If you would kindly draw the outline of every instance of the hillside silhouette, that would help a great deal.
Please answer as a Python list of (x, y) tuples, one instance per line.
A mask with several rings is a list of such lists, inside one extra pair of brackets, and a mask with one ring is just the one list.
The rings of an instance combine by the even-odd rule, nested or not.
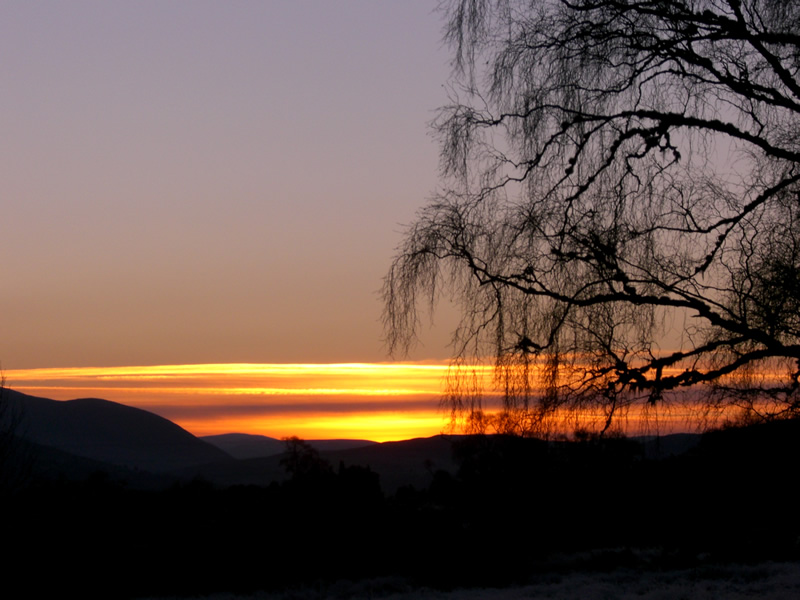
[[(31, 593), (62, 594), (67, 590), (89, 596), (191, 595), (285, 589), (296, 585), (397, 576), (410, 584), (441, 588), (522, 583), (554, 573), (626, 567), (655, 569), (772, 560), (800, 560), (800, 518), (789, 507), (795, 494), (796, 466), (800, 457), (800, 421), (784, 421), (715, 431), (699, 436), (669, 436), (661, 439), (591, 438), (550, 441), (509, 436), (444, 436), (325, 451), (297, 438), (272, 457), (237, 459), (146, 412), (96, 400), (58, 403), (14, 393), (10, 397), (25, 404), (26, 431), (36, 464), (24, 486), (3, 492), (7, 534), (15, 549), (8, 563), (9, 572), (19, 572), (34, 555), (39, 571), (48, 575), (29, 582)], [(179, 469), (165, 470), (164, 465), (183, 464)], [(156, 465), (157, 472), (148, 472), (144, 464)]]
[(82, 457), (126, 467), (156, 472), (162, 472), (205, 463), (229, 460), (230, 456), (213, 446), (200, 440), (174, 423), (150, 412), (105, 400), (93, 398), (58, 401), (27, 395), (7, 388), (7, 401), (23, 416), (19, 429), (26, 440)]
[[(261, 435), (231, 433), (218, 435), (202, 436), (201, 439), (221, 449), (234, 458), (241, 459), (264, 457), (269, 456), (283, 452), (285, 448), (285, 441)], [(311, 440), (307, 442), (320, 451), (334, 451), (372, 445), (378, 443), (370, 440), (352, 439), (330, 439), (328, 440)]]

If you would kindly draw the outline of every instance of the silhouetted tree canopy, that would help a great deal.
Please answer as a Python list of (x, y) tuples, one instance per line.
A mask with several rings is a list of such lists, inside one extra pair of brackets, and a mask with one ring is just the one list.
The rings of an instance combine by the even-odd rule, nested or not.
[[(706, 408), (737, 408), (747, 415), (766, 418), (800, 413), (800, 186), (800, 3), (790, 0), (453, 0), (444, 4), (448, 19), (445, 38), (454, 51), (451, 104), (442, 108), (433, 126), (441, 142), (442, 188), (408, 229), (384, 283), (385, 325), (393, 352), (407, 351), (420, 325), (420, 309), (431, 308), (442, 291), (459, 304), (463, 320), (454, 335), (455, 364), (464, 374), (470, 364), (493, 356), (505, 410), (491, 422), (499, 429), (524, 433), (542, 428), (555, 414), (595, 412), (595, 428), (603, 431), (635, 404), (649, 410), (675, 402), (681, 390), (704, 394)], [(471, 393), (461, 377), (449, 397), (454, 414), (481, 428), (487, 423), (480, 393)]]
[(296, 436), (284, 438), (285, 446), (285, 451), (279, 463), (284, 467), (288, 475), (294, 480), (306, 478), (311, 478), (333, 473), (331, 466), (327, 461), (321, 457), (319, 453), (315, 448), (305, 441)]

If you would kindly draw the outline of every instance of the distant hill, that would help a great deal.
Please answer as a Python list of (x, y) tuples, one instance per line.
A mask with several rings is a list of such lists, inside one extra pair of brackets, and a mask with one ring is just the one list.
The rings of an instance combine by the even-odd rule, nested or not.
[[(84, 479), (91, 472), (106, 471), (113, 477), (136, 487), (149, 487), (173, 480), (147, 476), (146, 472), (172, 475), (184, 480), (200, 477), (219, 485), (255, 484), (262, 485), (285, 479), (285, 471), (280, 461), (286, 442), (270, 437), (236, 433), (198, 438), (170, 421), (147, 411), (104, 400), (92, 398), (61, 401), (32, 396), (6, 388), (4, 393), (12, 412), (22, 414), (23, 418), (19, 432), (39, 457), (37, 472), (48, 478)], [(383, 489), (390, 494), (403, 485), (427, 486), (438, 468), (455, 472), (450, 439), (442, 436), (396, 442), (379, 443), (360, 439), (334, 440), (306, 440), (336, 469), (341, 461), (348, 466), (368, 466), (380, 475)]]
[(701, 434), (697, 433), (679, 433), (677, 434), (669, 434), (662, 436), (640, 436), (629, 438), (642, 444), (644, 448), (645, 456), (654, 459), (661, 459), (683, 454), (700, 444)]
[(457, 464), (453, 456), (453, 443), (462, 436), (437, 435), (429, 438), (417, 438), (409, 440), (382, 443), (372, 446), (323, 453), (323, 456), (335, 465), (341, 461), (347, 465), (369, 466), (373, 471), (380, 474), (382, 487), (386, 493), (393, 493), (401, 486), (412, 485), (419, 489), (427, 487), (431, 482), (436, 471), (443, 470), (455, 474), (457, 470)]
[[(221, 449), (231, 456), (238, 459), (261, 458), (283, 453), (285, 449), (285, 441), (267, 436), (237, 433), (208, 436), (203, 436), (199, 438)], [(332, 440), (304, 440), (309, 444), (321, 452), (340, 450), (362, 447), (377, 444), (377, 442), (367, 440), (351, 439), (336, 439)]]
[(22, 420), (18, 432), (25, 440), (80, 457), (111, 464), (158, 473), (214, 462), (229, 462), (234, 460), (222, 450), (197, 438), (171, 421), (147, 411), (104, 400), (93, 398), (59, 401), (31, 396), (6, 388), (4, 393), (12, 410), (21, 414)]
[[(23, 414), (20, 433), (42, 458), (37, 471), (47, 478), (83, 479), (90, 473), (102, 470), (134, 487), (151, 487), (168, 484), (175, 477), (186, 480), (198, 477), (216, 485), (265, 485), (286, 479), (286, 472), (280, 461), (286, 443), (274, 438), (236, 433), (198, 438), (170, 421), (147, 411), (104, 400), (90, 398), (65, 401), (58, 401), (26, 395), (6, 388), (3, 392), (13, 412)], [(433, 437), (382, 443), (365, 440), (307, 440), (335, 470), (339, 465), (368, 467), (379, 476), (384, 493), (393, 494), (401, 486), (412, 485), (418, 489), (427, 489), (439, 469), (455, 475), (458, 466), (453, 454), (453, 443), (463, 437), (438, 435)], [(666, 458), (683, 454), (699, 445), (700, 435), (677, 434), (658, 438), (638, 438), (649, 458)]]
[[(455, 473), (457, 466), (453, 458), (452, 442), (460, 436), (451, 437), (438, 435), (430, 438), (420, 438), (402, 441), (378, 443), (359, 440), (331, 440), (333, 446), (344, 446), (340, 449), (321, 450), (329, 440), (320, 440), (309, 442), (320, 450), (320, 456), (335, 469), (342, 463), (346, 466), (364, 466), (379, 474), (382, 490), (391, 495), (401, 486), (412, 485), (420, 489), (430, 486), (435, 471), (440, 469)], [(218, 463), (183, 469), (180, 474), (185, 478), (199, 477), (219, 485), (267, 485), (272, 481), (280, 481), (286, 478), (285, 469), (280, 463), (283, 446), (282, 441), (280, 452), (271, 456), (242, 459), (231, 463)], [(346, 447), (353, 443), (364, 444), (357, 447)]]
[(355, 439), (327, 439), (323, 440), (304, 440), (309, 444), (321, 452), (330, 452), (346, 450), (357, 448), (363, 448), (377, 445), (380, 443), (371, 440)]
[(272, 456), (283, 452), (286, 444), (281, 440), (267, 436), (236, 433), (205, 436), (198, 438), (222, 450), (236, 459), (245, 459)]
[[(10, 516), (2, 531), (15, 547), (6, 563), (8, 573), (25, 573), (32, 563), (41, 574), (25, 584), (30, 597), (97, 597), (144, 598), (223, 597), (260, 590), (275, 597), (343, 597), (344, 592), (384, 598), (422, 587), (444, 594), (471, 586), (499, 590), (516, 581), (572, 579), (582, 571), (607, 573), (619, 566), (622, 579), (650, 568), (674, 578), (669, 569), (680, 568), (687, 581), (685, 597), (697, 596), (699, 572), (719, 580), (758, 560), (798, 561), (800, 522), (795, 516), (796, 472), (800, 457), (800, 420), (728, 429), (697, 436), (632, 439), (543, 440), (508, 436), (438, 436), (320, 452), (320, 457), (333, 466), (286, 474), (280, 452), (268, 457), (235, 459), (155, 415), (99, 400), (56, 402), (9, 392), (8, 399), (25, 414), (24, 434), (41, 442), (14, 440), (18, 455), (35, 457), (35, 474), (19, 484), (3, 487), (0, 452), (0, 504)], [(178, 470), (153, 473), (137, 466), (149, 462), (160, 468), (169, 461), (185, 465)], [(226, 441), (270, 442), (232, 435)], [(762, 587), (767, 583), (760, 569), (751, 573)], [(173, 458), (154, 460), (152, 453)], [(342, 582), (359, 582), (343, 589)]]

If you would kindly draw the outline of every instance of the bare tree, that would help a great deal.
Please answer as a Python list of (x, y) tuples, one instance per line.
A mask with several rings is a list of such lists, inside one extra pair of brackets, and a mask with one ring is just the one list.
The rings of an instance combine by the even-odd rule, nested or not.
[[(504, 403), (493, 423), (506, 431), (531, 432), (564, 411), (597, 414), (597, 428), (603, 432), (632, 407), (666, 407), (686, 390), (703, 395), (707, 407), (737, 408), (763, 418), (800, 413), (800, 80), (800, 2), (791, 0), (454, 0), (446, 4), (446, 40), (454, 50), (453, 103), (442, 108), (433, 126), (440, 139), (443, 189), (420, 213), (407, 232), (384, 283), (385, 325), (392, 352), (404, 352), (415, 339), (422, 309), (431, 308), (442, 290), (460, 304), (463, 319), (453, 338), (457, 367), (493, 357)], [(481, 427), (487, 422), (480, 394), (468, 394), (459, 383), (449, 397), (453, 414)]]

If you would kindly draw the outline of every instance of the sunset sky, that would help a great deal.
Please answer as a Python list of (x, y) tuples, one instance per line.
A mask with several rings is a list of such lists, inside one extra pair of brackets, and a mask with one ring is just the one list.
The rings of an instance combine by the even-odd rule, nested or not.
[[(0, 145), (2, 289), (0, 296), (0, 362), (12, 388), (25, 369), (241, 363), (254, 364), (380, 363), (392, 360), (382, 343), (380, 287), (404, 227), (437, 187), (438, 151), (427, 125), (448, 98), (449, 51), (441, 44), (442, 19), (431, 0), (325, 2), (79, 1), (66, 3), (1, 2), (0, 7)], [(407, 361), (446, 360), (454, 316), (444, 309)], [(217, 415), (232, 399), (217, 393), (217, 414), (202, 398), (180, 397), (197, 414)], [(58, 390), (47, 396), (62, 399), (87, 395), (85, 390)]]
[[(157, 413), (176, 422), (197, 435), (242, 432), (280, 437), (296, 435), (309, 439), (356, 437), (385, 441), (440, 433), (445, 424), (439, 411), (442, 383), (448, 368), (442, 364), (395, 364), (247, 364), (161, 365), (146, 367), (88, 367), (25, 369), (6, 372), (13, 388), (31, 395), (53, 398), (94, 397), (107, 398)], [(485, 374), (491, 378), (491, 369), (486, 369)]]

